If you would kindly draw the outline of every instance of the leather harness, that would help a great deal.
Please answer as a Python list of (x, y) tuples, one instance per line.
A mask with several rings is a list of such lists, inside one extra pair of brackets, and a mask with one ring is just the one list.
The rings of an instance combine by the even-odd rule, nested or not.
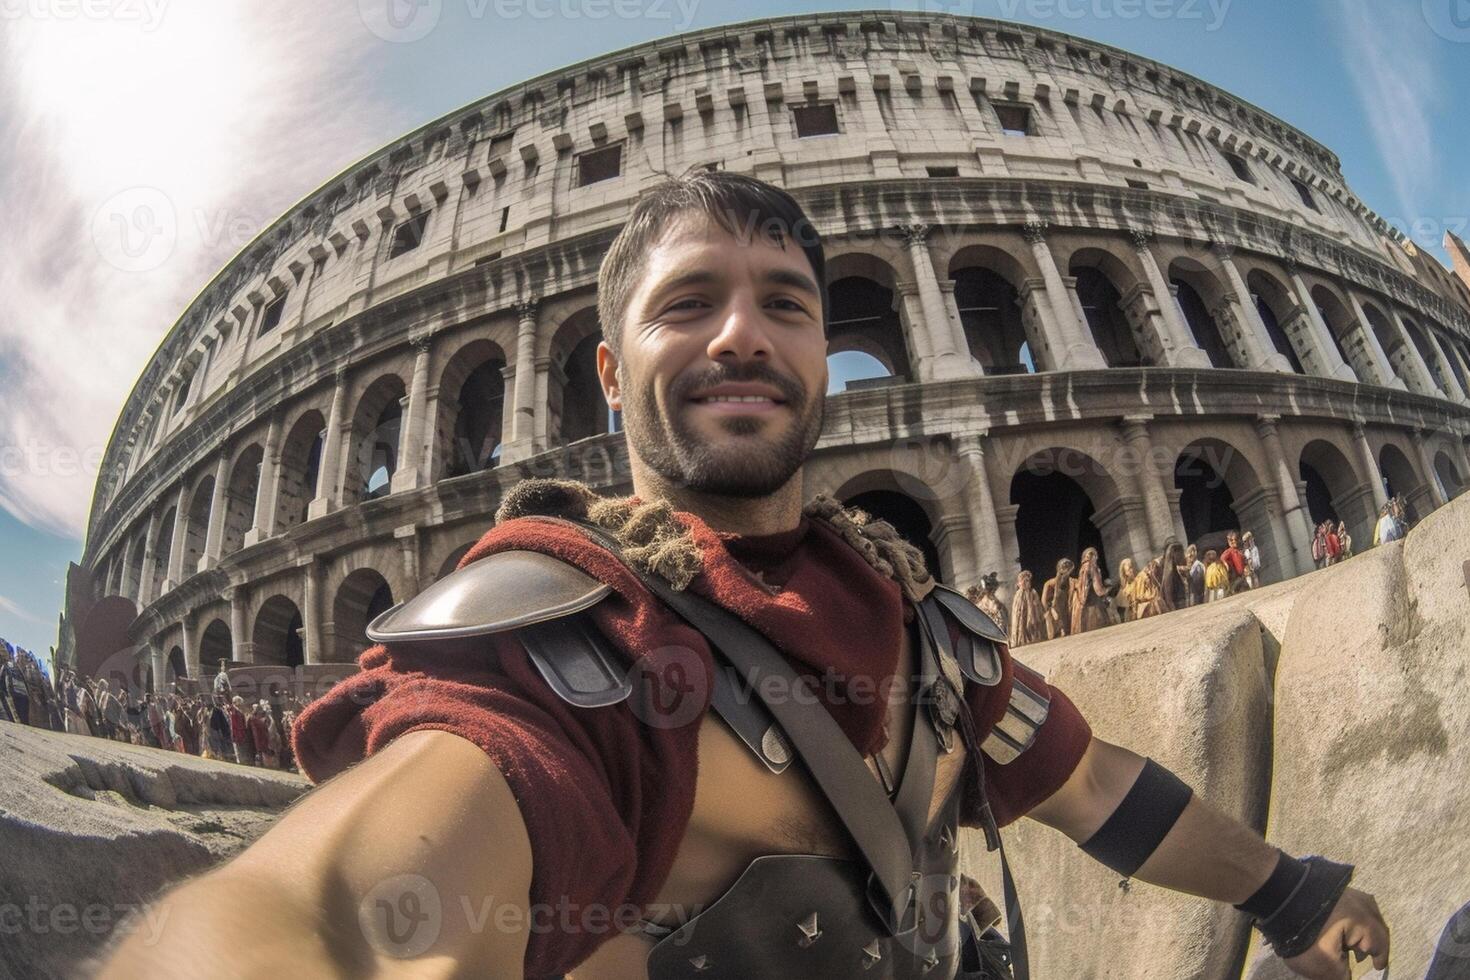
[[(917, 691), (907, 758), (896, 784), (879, 755), (879, 780), (828, 711), (793, 697), (766, 697), (768, 678), (780, 679), (776, 690), (805, 690), (805, 683), (766, 637), (728, 610), (624, 562), (653, 594), (706, 638), (716, 661), (711, 706), (768, 770), (781, 774), (798, 757), (856, 846), (860, 859), (810, 854), (768, 854), (753, 859), (730, 888), (688, 920), (670, 927), (643, 920), (642, 930), (656, 941), (647, 958), (649, 980), (852, 976), (888, 980), (1028, 977), (1023, 930), (1010, 871), (1002, 853), (1010, 945), (959, 911), (959, 822), (963, 780), (956, 781), (932, 822), (928, 821), (938, 753), (952, 751), (957, 727), (975, 761), (983, 800), (983, 752), (1005, 763), (1026, 749), (1046, 715), (1046, 701), (1017, 681), (1006, 716), (978, 747), (963, 692), (965, 682), (994, 686), (1002, 678), (998, 628), (964, 596), (939, 583), (915, 608)], [(618, 654), (585, 613), (612, 590), (576, 567), (537, 552), (506, 551), (466, 566), (377, 618), (366, 631), (373, 641), (460, 640), (513, 628), (547, 684), (566, 702), (586, 708), (620, 703), (634, 693)], [(604, 529), (590, 523), (538, 515), (535, 519), (572, 524), (621, 559), (617, 543)], [(981, 808), (988, 850), (1001, 846), (988, 803)], [(951, 642), (945, 613), (961, 624), (959, 648)], [(526, 595), (543, 597), (538, 610), (526, 610)]]

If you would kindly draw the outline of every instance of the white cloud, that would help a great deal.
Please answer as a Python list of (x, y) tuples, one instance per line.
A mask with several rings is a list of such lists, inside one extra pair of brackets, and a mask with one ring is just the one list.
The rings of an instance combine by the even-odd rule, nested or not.
[(1408, 217), (1435, 191), (1437, 165), (1434, 153), (1432, 109), (1445, 92), (1454, 90), (1437, 77), (1437, 38), (1420, 17), (1419, 4), (1386, 5), (1364, 0), (1343, 0), (1328, 5), (1328, 16), (1341, 20), (1340, 32), (1350, 70), (1366, 113), (1366, 121), (1395, 188), (1396, 206)]
[(0, 612), (6, 613), (16, 618), (33, 623), (43, 623), (43, 621), (25, 609), (16, 602), (8, 597), (0, 594)]
[[(367, 68), (367, 55), (388, 53), (363, 27), (354, 4), (306, 4), (276, 0), (173, 0), (158, 8), (158, 23), (21, 16), (6, 19), (0, 38), (0, 205), (8, 229), (0, 242), (0, 506), (29, 525), (77, 537), (83, 532), (96, 472), (78, 462), (98, 460), (127, 394), (167, 330), (199, 290), (254, 234), (325, 179), (408, 126), (380, 102)], [(165, 259), (131, 269), (94, 239), (94, 220), (102, 209), (101, 232), (108, 232), (107, 202), (140, 186), (160, 195), (177, 220), (177, 242)]]

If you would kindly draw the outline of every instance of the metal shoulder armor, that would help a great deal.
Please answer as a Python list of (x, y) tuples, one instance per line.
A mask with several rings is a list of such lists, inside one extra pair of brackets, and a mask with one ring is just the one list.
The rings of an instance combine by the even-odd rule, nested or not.
[(465, 640), (515, 630), (530, 658), (550, 687), (564, 700), (579, 707), (599, 707), (624, 701), (632, 692), (632, 684), (613, 647), (584, 613), (611, 593), (613, 588), (578, 568), (549, 555), (527, 550), (508, 550), (485, 557), (443, 577), (416, 596), (381, 613), (365, 630), (370, 641), (387, 644)]
[(958, 645), (955, 650), (962, 674), (971, 682), (988, 687), (1000, 682), (1002, 675), (1002, 661), (999, 645), (1008, 643), (1008, 639), (995, 622), (961, 593), (942, 583), (936, 583), (931, 594), (961, 626)]

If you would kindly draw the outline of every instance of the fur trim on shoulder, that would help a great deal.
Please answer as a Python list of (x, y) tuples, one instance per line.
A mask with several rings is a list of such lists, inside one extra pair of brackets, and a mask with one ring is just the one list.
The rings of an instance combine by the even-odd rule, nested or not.
[(859, 508), (843, 506), (840, 501), (825, 494), (817, 494), (802, 510), (808, 517), (825, 521), (878, 572), (897, 581), (907, 597), (916, 602), (925, 598), (934, 587), (935, 581), (927, 567), (922, 550), (901, 537), (895, 528), (887, 521), (875, 518)]
[(505, 497), (495, 516), (496, 524), (524, 516), (541, 515), (588, 521), (610, 532), (618, 540), (623, 557), (638, 570), (665, 578), (675, 590), (683, 590), (703, 568), (703, 556), (691, 533), (675, 519), (673, 507), (664, 500), (634, 505), (631, 498), (608, 498), (600, 496), (583, 482), (569, 479), (533, 478), (521, 481)]

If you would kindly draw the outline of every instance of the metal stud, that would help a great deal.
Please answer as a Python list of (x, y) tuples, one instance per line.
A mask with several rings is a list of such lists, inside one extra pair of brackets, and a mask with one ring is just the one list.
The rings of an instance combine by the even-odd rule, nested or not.
[(796, 924), (798, 928), (802, 933), (804, 937), (797, 941), (799, 946), (804, 948), (809, 946), (823, 935), (818, 925), (818, 914), (814, 911), (810, 916)]
[(939, 963), (939, 958), (935, 950), (931, 948), (927, 956), (922, 960), (923, 972), (927, 973), (935, 967)]
[(867, 970), (881, 960), (882, 956), (882, 952), (879, 940), (875, 938), (867, 946), (863, 947), (862, 952), (865, 958), (863, 964), (863, 969)]
[(939, 842), (942, 847), (947, 850), (954, 850), (955, 838), (947, 824), (941, 831), (939, 838)]
[(690, 963), (696, 972), (704, 972), (712, 969), (712, 962), (707, 954), (702, 954), (690, 959)]

